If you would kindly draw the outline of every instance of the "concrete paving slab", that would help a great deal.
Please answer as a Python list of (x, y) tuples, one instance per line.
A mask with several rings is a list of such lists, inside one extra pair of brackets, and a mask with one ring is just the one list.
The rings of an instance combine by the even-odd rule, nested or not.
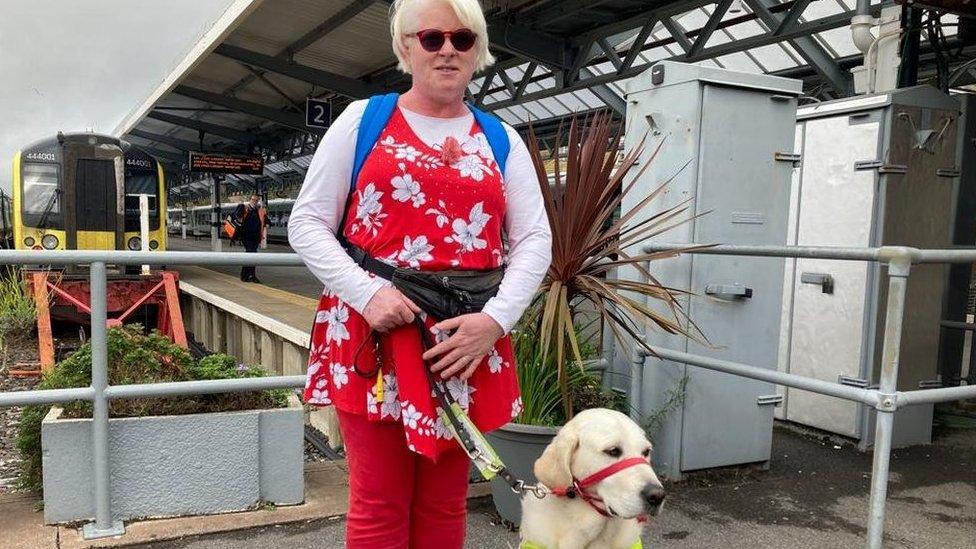
[[(301, 505), (259, 509), (246, 512), (128, 522), (124, 536), (89, 541), (81, 538), (80, 530), (73, 526), (48, 526), (43, 524), (43, 514), (37, 510), (40, 500), (34, 494), (15, 494), (0, 497), (0, 549), (77, 549), (93, 547), (116, 547), (136, 545), (244, 530), (292, 524), (327, 523), (340, 520), (347, 510), (348, 486), (348, 472), (344, 461), (310, 463), (306, 467), (306, 502)], [(473, 498), (481, 498), (490, 493), (486, 482), (470, 486), (469, 495)]]
[(24, 493), (0, 495), (0, 547), (7, 549), (40, 549), (55, 548), (57, 544), (57, 528), (43, 526), (43, 514), (38, 505), (39, 499), (37, 495)]

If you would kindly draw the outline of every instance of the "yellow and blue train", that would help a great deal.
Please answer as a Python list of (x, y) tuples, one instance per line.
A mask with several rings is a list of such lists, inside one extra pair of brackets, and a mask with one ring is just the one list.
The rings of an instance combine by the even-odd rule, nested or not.
[(13, 165), (12, 209), (13, 243), (16, 249), (77, 250), (140, 250), (142, 245), (140, 237), (140, 195), (148, 195), (149, 211), (149, 249), (165, 250), (167, 241), (165, 176), (162, 166), (156, 159), (137, 147), (113, 137), (94, 134), (59, 134), (55, 137), (41, 140), (24, 148), (15, 155)]

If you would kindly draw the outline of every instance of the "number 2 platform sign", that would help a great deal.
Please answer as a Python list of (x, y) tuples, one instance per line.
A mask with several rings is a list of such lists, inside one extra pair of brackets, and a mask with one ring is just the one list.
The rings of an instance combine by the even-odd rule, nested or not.
[(310, 128), (326, 129), (331, 125), (332, 115), (331, 104), (329, 101), (325, 101), (312, 98), (308, 98), (306, 104), (306, 126)]

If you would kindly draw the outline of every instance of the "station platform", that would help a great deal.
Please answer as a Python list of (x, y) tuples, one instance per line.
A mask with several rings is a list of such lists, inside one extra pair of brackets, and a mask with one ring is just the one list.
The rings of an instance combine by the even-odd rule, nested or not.
[[(322, 291), (323, 285), (306, 269), (298, 267), (260, 267), (257, 271), (257, 275), (262, 284), (240, 283), (249, 289), (253, 289), (262, 287), (273, 288), (317, 301)], [(170, 235), (167, 248), (171, 251), (194, 251), (211, 253), (211, 243), (209, 239), (180, 238), (179, 235)], [(213, 266), (205, 269), (233, 277), (239, 281), (240, 268), (233, 266)], [(267, 249), (259, 250), (258, 254), (273, 253), (292, 253), (291, 247), (283, 244), (269, 244)], [(222, 253), (245, 253), (240, 245), (230, 246), (225, 239), (222, 243)], [(181, 267), (177, 269), (182, 273), (185, 267)]]

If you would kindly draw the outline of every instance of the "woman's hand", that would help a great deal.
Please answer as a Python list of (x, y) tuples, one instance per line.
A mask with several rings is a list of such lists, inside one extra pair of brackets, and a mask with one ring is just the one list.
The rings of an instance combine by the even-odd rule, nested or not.
[(455, 330), (453, 334), (446, 340), (439, 343), (423, 354), (423, 359), (429, 362), (440, 357), (431, 367), (431, 372), (438, 373), (444, 379), (457, 375), (463, 380), (468, 379), (504, 332), (502, 328), (492, 317), (485, 313), (473, 313), (442, 321), (433, 327), (443, 331)]
[(420, 308), (412, 301), (395, 288), (384, 286), (373, 295), (363, 311), (363, 316), (371, 328), (381, 333), (385, 333), (399, 326), (413, 322), (416, 314), (421, 312)]

